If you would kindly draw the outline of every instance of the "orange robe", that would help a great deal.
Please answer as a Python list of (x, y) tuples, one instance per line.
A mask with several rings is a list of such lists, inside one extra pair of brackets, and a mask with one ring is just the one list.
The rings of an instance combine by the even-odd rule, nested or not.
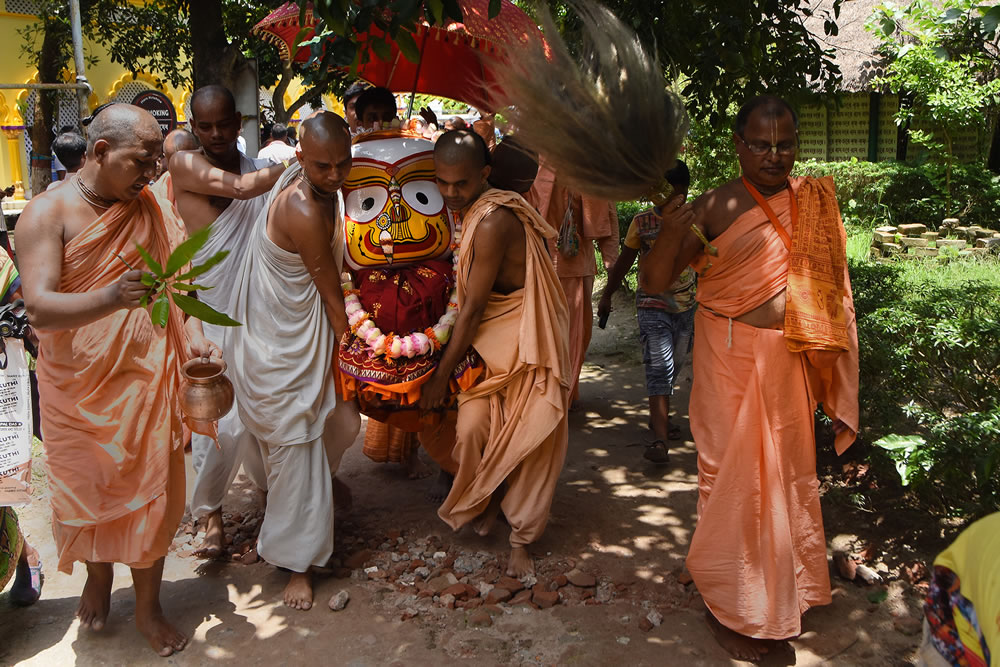
[(474, 258), (471, 248), (478, 224), (500, 205), (513, 211), (523, 224), (526, 237), (525, 287), (510, 294), (491, 293), (472, 345), (484, 361), (485, 371), (481, 382), (460, 394), (455, 454), (459, 467), (450, 493), (438, 513), (455, 531), (485, 510), (494, 491), (506, 481), (507, 487), (501, 506), (512, 530), (511, 545), (522, 546), (536, 541), (545, 530), (557, 480), (565, 458), (568, 440), (567, 407), (569, 370), (567, 306), (543, 239), (554, 232), (517, 193), (493, 189), (481, 196), (464, 217), (457, 286), (460, 308), (465, 298), (465, 284)]
[[(809, 363), (805, 352), (791, 352), (782, 330), (761, 329), (728, 319), (748, 312), (786, 289), (790, 253), (759, 206), (738, 217), (714, 242), (720, 254), (699, 279), (693, 364), (694, 383), (690, 400), (690, 423), (698, 454), (699, 485), (698, 520), (686, 564), (708, 608), (724, 626), (749, 637), (776, 639), (792, 637), (801, 633), (800, 616), (807, 608), (831, 602), (826, 549), (816, 475), (814, 412), (820, 400), (829, 415), (842, 420), (850, 427), (837, 441), (838, 454), (850, 445), (858, 428), (858, 356), (853, 304), (845, 269), (844, 300), (850, 342), (849, 351), (840, 353), (833, 367), (820, 370)], [(789, 196), (783, 191), (767, 201), (786, 230), (792, 234)]]
[(579, 393), (579, 378), (592, 335), (593, 323), (593, 286), (597, 271), (595, 243), (600, 246), (604, 267), (609, 271), (619, 256), (619, 232), (616, 208), (613, 203), (578, 193), (571, 193), (557, 183), (555, 173), (545, 167), (543, 162), (527, 199), (557, 233), (560, 228), (569, 203), (573, 202), (575, 223), (581, 240), (578, 254), (571, 257), (563, 255), (556, 247), (554, 236), (548, 240), (548, 249), (567, 300), (569, 312), (569, 333), (571, 380), (570, 402), (576, 401)]
[[(154, 326), (146, 309), (119, 310), (95, 322), (72, 330), (38, 331), (41, 352), (37, 369), (53, 517), (53, 531), (59, 556), (58, 569), (71, 574), (74, 561), (119, 562), (138, 568), (149, 567), (165, 555), (182, 516), (185, 502), (184, 457), (185, 432), (179, 407), (178, 390), (185, 347), (184, 314), (171, 303), (167, 329)], [(111, 285), (129, 270), (117, 255), (136, 268), (145, 266), (135, 247), (139, 243), (164, 265), (171, 250), (184, 240), (184, 230), (166, 202), (157, 199), (147, 187), (134, 201), (117, 203), (65, 245), (59, 292), (84, 293)]]

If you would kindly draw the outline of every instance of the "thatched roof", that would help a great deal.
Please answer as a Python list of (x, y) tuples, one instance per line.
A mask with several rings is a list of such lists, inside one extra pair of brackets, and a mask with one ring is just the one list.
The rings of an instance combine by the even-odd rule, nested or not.
[(832, 0), (810, 0), (809, 5), (815, 14), (805, 19), (806, 28), (815, 36), (820, 46), (835, 49), (835, 59), (840, 68), (843, 78), (842, 90), (849, 92), (859, 92), (871, 89), (871, 79), (881, 73), (882, 58), (877, 51), (879, 43), (875, 36), (865, 29), (865, 25), (872, 15), (881, 0), (844, 0), (841, 6), (840, 16), (836, 21), (839, 33), (835, 36), (825, 35), (823, 10), (829, 11), (832, 16)]

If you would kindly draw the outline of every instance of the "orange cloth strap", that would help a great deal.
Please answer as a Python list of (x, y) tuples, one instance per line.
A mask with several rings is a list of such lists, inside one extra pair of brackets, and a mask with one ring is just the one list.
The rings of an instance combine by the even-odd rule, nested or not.
[[(741, 176), (741, 180), (749, 193), (764, 212), (780, 237), (787, 250), (791, 251), (792, 247), (792, 238), (778, 219), (775, 213), (761, 194), (744, 176)], [(789, 182), (787, 189), (789, 195), (790, 205), (791, 225), (794, 232), (798, 225), (798, 209), (795, 196), (791, 185)]]

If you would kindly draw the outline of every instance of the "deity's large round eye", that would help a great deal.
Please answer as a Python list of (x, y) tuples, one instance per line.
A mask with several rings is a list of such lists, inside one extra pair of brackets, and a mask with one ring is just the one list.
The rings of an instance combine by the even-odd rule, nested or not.
[(382, 212), (388, 200), (388, 191), (385, 186), (377, 185), (360, 187), (350, 192), (345, 199), (345, 213), (348, 218), (359, 223), (368, 223)]
[(444, 206), (444, 202), (436, 183), (426, 180), (415, 180), (404, 184), (401, 189), (402, 197), (409, 206), (420, 214), (427, 216), (440, 214)]

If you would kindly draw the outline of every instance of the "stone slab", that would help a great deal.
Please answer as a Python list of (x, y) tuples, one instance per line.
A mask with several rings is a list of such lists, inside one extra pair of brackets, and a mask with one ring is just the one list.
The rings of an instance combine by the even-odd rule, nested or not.
[(919, 236), (928, 231), (926, 225), (918, 223), (912, 223), (910, 224), (902, 224), (898, 226), (898, 232), (905, 236)]
[(962, 250), (966, 248), (968, 244), (966, 240), (962, 239), (939, 239), (935, 242), (938, 248), (950, 247)]
[(900, 240), (902, 245), (908, 247), (927, 247), (929, 243), (927, 239), (921, 238), (908, 237), (904, 237)]

